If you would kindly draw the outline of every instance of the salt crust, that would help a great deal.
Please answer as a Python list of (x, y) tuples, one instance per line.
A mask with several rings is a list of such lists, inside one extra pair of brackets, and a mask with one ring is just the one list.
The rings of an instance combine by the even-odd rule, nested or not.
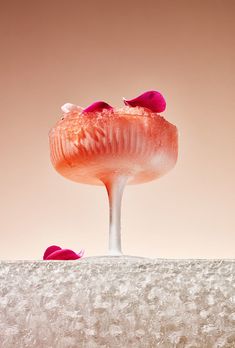
[(0, 261), (0, 348), (7, 348), (120, 348), (227, 348), (235, 348), (235, 260), (169, 260), (126, 257), (94, 257), (73, 261)]

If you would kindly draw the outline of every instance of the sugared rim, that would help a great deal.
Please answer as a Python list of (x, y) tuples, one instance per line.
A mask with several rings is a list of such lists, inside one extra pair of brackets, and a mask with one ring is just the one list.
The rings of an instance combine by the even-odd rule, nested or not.
[(130, 116), (137, 117), (158, 118), (172, 126), (177, 127), (173, 123), (169, 122), (166, 118), (158, 113), (153, 112), (149, 109), (140, 106), (132, 107), (126, 105), (121, 107), (114, 107), (111, 109), (104, 109), (101, 111), (96, 111), (83, 113), (83, 109), (79, 107), (77, 110), (73, 110), (69, 112), (63, 112), (60, 119), (57, 122), (55, 126), (50, 129), (49, 135), (54, 131), (55, 131), (58, 126), (62, 125), (64, 120), (70, 120), (68, 119), (74, 120), (75, 118), (82, 119), (95, 119), (99, 120), (105, 117), (123, 117)]
[(97, 119), (111, 116), (118, 117), (125, 117), (130, 115), (134, 117), (148, 117), (161, 119), (168, 123), (169, 125), (174, 126), (174, 125), (167, 121), (160, 113), (164, 112), (166, 108), (166, 103), (165, 99), (161, 93), (155, 90), (150, 90), (143, 93), (132, 99), (123, 98), (124, 106), (122, 107), (114, 107), (109, 104), (105, 101), (101, 100), (96, 101), (84, 108), (75, 104), (69, 103), (68, 102), (62, 105), (61, 109), (63, 113), (61, 119), (59, 120), (54, 128), (52, 128), (52, 131), (63, 122), (64, 119), (70, 119), (74, 120), (74, 117), (83, 118), (90, 119), (88, 118)]

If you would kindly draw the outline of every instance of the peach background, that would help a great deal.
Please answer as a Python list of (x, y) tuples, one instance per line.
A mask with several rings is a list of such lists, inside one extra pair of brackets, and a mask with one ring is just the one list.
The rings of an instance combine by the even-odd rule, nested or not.
[(165, 115), (169, 121), (177, 125), (180, 133), (179, 160), (174, 170), (158, 181), (142, 185), (127, 187), (124, 194), (122, 224), (124, 253), (154, 257), (195, 257), (210, 258), (235, 256), (235, 186), (234, 182), (235, 170), (234, 158), (235, 142), (235, 99), (234, 95), (235, 79), (235, 50), (234, 46), (235, 28), (234, 16), (235, 4), (234, 0), (147, 0), (141, 1), (79, 0), (23, 1), (1, 1), (1, 124), (0, 128), (1, 156), (0, 259), (41, 259), (45, 248), (53, 243), (79, 251), (81, 247), (85, 247), (87, 256), (106, 253), (108, 229), (108, 203), (105, 190), (100, 187), (80, 185), (66, 180), (55, 172), (49, 161), (48, 132), (60, 116), (60, 106), (67, 101), (85, 106), (100, 98), (114, 105), (120, 105), (122, 96), (131, 98), (146, 90), (155, 89), (162, 91), (169, 103)]

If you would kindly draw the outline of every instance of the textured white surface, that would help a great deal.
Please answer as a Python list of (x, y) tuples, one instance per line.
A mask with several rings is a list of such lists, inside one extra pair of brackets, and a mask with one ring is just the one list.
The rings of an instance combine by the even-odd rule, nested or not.
[(73, 261), (1, 261), (0, 266), (0, 348), (7, 348), (83, 348), (119, 348), (149, 348), (153, 347), (172, 348), (235, 348), (235, 260), (153, 260), (141, 258), (121, 257), (96, 257)]

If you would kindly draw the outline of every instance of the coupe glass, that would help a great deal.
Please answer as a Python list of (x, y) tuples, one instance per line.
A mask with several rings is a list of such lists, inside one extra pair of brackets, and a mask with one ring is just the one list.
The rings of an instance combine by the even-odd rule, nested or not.
[(51, 156), (52, 164), (61, 175), (75, 182), (93, 185), (105, 185), (108, 194), (110, 211), (109, 238), (109, 255), (121, 255), (121, 201), (124, 188), (128, 184), (138, 184), (157, 179), (169, 171), (176, 164), (178, 148), (177, 128), (160, 115), (146, 108), (125, 106), (121, 108), (103, 109), (105, 110), (84, 113), (82, 108), (77, 107), (69, 112), (65, 112), (54, 128), (49, 133)]

